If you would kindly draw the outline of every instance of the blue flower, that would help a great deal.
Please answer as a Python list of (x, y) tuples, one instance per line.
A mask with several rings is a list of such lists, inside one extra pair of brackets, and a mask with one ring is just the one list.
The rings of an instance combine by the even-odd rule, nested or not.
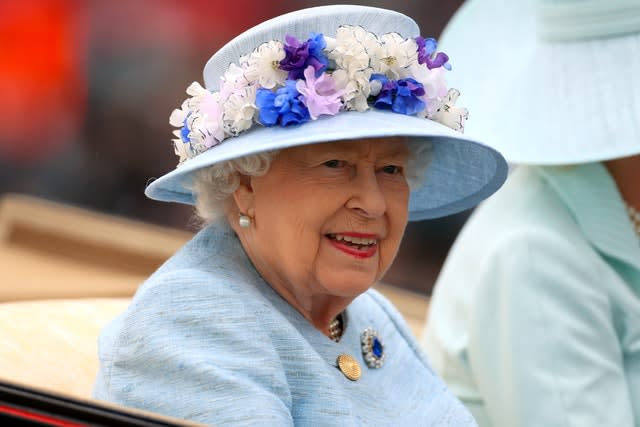
[(259, 110), (259, 121), (265, 126), (274, 126), (278, 124), (283, 127), (293, 124), (298, 124), (306, 122), (310, 120), (310, 115), (307, 108), (300, 99), (300, 94), (296, 88), (296, 82), (292, 80), (287, 80), (284, 87), (278, 89), (275, 93), (268, 89), (258, 88), (256, 95), (256, 104)]
[(390, 109), (393, 103), (393, 99), (392, 95), (394, 90), (396, 89), (396, 85), (394, 81), (389, 79), (383, 74), (372, 74), (369, 81), (379, 81), (382, 85), (380, 91), (376, 97), (374, 103), (374, 107), (380, 109)]
[(451, 66), (448, 62), (449, 56), (442, 52), (436, 52), (437, 48), (437, 41), (433, 38), (425, 38), (418, 36), (415, 40), (418, 46), (418, 62), (421, 64), (426, 64), (429, 69), (437, 68), (441, 66), (448, 70), (451, 70)]
[(293, 36), (289, 35), (285, 37), (286, 43), (284, 44), (285, 58), (280, 61), (280, 69), (288, 72), (288, 80), (304, 79), (303, 72), (309, 66), (313, 66), (317, 78), (326, 68), (328, 63), (328, 59), (322, 50), (326, 47), (326, 41), (321, 33), (311, 33), (311, 37), (305, 42), (301, 42)]
[(185, 118), (183, 124), (183, 126), (180, 131), (180, 136), (183, 142), (185, 143), (189, 143), (190, 141), (189, 135), (190, 131), (189, 127), (188, 126), (188, 120), (191, 114), (190, 112)]
[(380, 92), (376, 97), (374, 103), (374, 108), (391, 110), (397, 113), (408, 115), (414, 115), (426, 108), (426, 104), (419, 97), (425, 95), (424, 86), (413, 78), (409, 78), (396, 80), (390, 80), (382, 74), (373, 74), (369, 81), (378, 80), (382, 85)]

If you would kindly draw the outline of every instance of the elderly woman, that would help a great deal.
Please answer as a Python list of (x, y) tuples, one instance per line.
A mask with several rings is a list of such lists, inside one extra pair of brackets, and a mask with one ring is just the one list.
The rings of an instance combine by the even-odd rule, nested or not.
[(449, 67), (447, 55), (436, 52), (435, 40), (421, 38), (414, 20), (393, 11), (357, 6), (330, 6), (298, 11), (267, 21), (232, 40), (211, 58), (204, 70), (206, 90), (194, 83), (187, 91), (191, 96), (170, 118), (176, 130), (175, 151), (181, 157), (179, 166), (147, 187), (147, 195), (158, 200), (194, 203), (206, 226), (142, 285), (128, 310), (107, 327), (100, 338), (100, 370), (94, 395), (98, 398), (192, 420), (223, 425), (474, 425), (473, 419), (434, 374), (398, 311), (371, 287), (389, 268), (398, 250), (407, 221), (445, 215), (472, 206), (496, 190), (505, 179), (506, 163), (495, 150), (468, 139), (440, 123), (461, 130), (466, 111), (453, 105), (457, 92), (447, 90), (442, 76)]

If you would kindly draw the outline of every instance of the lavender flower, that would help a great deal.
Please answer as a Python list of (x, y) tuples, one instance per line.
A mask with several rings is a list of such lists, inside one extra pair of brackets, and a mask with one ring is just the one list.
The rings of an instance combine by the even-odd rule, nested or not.
[(315, 120), (321, 115), (333, 115), (337, 114), (342, 106), (341, 96), (344, 96), (344, 90), (337, 90), (335, 82), (331, 76), (326, 73), (322, 73), (320, 77), (316, 79), (313, 67), (309, 66), (304, 72), (305, 80), (298, 80), (296, 84), (297, 89), (301, 95), (301, 100), (308, 109), (311, 119)]

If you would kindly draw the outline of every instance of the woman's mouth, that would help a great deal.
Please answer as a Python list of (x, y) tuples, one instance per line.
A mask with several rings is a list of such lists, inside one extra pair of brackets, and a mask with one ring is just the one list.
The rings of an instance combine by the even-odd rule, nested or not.
[(357, 258), (369, 258), (376, 254), (378, 246), (378, 240), (376, 236), (372, 234), (354, 233), (342, 233), (340, 234), (326, 234), (325, 236), (334, 247), (344, 252)]

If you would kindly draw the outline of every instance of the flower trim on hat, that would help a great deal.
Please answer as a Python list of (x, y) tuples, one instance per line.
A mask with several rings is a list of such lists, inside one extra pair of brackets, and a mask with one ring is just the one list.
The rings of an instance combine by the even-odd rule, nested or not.
[(335, 115), (342, 111), (364, 112), (370, 108), (381, 109), (436, 121), (462, 133), (468, 114), (466, 109), (454, 106), (459, 93), (456, 89), (447, 89), (444, 72), (451, 69), (446, 53), (437, 52), (436, 39), (419, 37), (406, 39), (396, 33), (388, 33), (379, 37), (361, 27), (347, 25), (339, 27), (335, 38), (312, 32), (308, 40), (303, 42), (290, 35), (286, 35), (284, 43), (275, 40), (261, 44), (252, 52), (240, 59), (240, 64), (231, 64), (220, 80), (219, 91), (211, 92), (195, 81), (185, 90), (190, 97), (169, 116), (171, 125), (180, 129), (174, 130), (174, 148), (180, 163), (201, 153), (229, 138), (243, 133), (256, 124), (264, 126), (286, 126), (304, 123), (324, 115)]

